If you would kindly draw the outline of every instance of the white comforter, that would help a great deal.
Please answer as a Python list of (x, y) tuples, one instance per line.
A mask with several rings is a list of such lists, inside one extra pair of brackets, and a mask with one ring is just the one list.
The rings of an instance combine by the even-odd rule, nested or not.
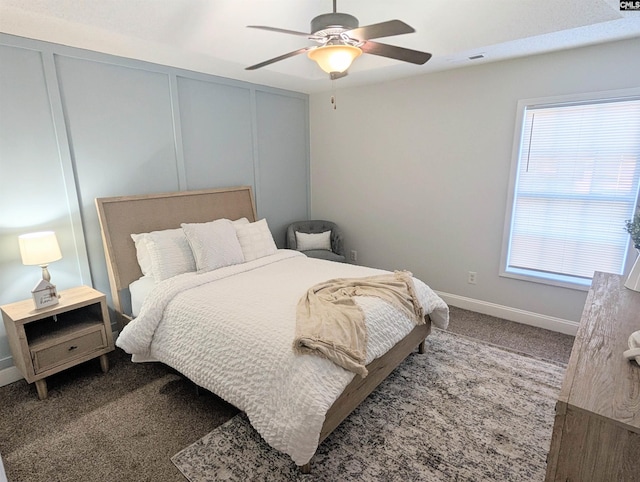
[[(246, 413), (253, 426), (272, 447), (289, 455), (297, 465), (305, 465), (315, 453), (326, 412), (355, 375), (323, 358), (310, 355), (295, 355), (292, 348), (295, 330), (297, 302), (312, 285), (333, 278), (371, 276), (385, 271), (309, 258), (296, 251), (280, 250), (275, 254), (239, 265), (230, 266), (202, 274), (188, 273), (160, 282), (144, 302), (139, 315), (123, 329), (117, 341), (118, 346), (141, 359), (155, 359), (175, 368), (197, 384), (210, 390)], [(378, 298), (360, 297), (356, 300), (363, 309), (369, 337), (367, 363), (383, 354), (414, 328), (414, 322), (398, 310)], [(416, 291), (426, 312), (430, 314), (435, 326), (446, 328), (448, 321), (448, 307), (429, 287), (415, 279)]]

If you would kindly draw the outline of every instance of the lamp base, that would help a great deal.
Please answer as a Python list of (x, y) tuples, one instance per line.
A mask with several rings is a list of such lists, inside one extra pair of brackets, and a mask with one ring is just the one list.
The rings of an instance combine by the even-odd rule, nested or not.
[(46, 265), (41, 265), (42, 271), (42, 279), (48, 282), (49, 282), (51, 278), (50, 274), (48, 270), (48, 265), (44, 264)]

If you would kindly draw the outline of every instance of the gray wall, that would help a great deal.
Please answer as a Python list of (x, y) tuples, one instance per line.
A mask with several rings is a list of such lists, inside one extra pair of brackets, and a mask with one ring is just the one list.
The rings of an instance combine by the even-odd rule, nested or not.
[[(396, 81), (341, 91), (336, 111), (329, 102), (330, 93), (314, 94), (310, 97), (312, 217), (333, 219), (344, 228), (346, 249), (357, 249), (359, 263), (390, 269), (409, 269), (446, 297), (452, 304), (560, 330), (568, 327), (562, 322), (579, 320), (587, 292), (499, 277), (500, 259), (518, 99), (523, 99), (640, 87), (640, 38), (630, 40), (463, 68)], [(477, 284), (467, 284), (467, 271), (477, 271)]]
[[(0, 305), (27, 298), (40, 276), (40, 268), (21, 265), (17, 237), (21, 233), (53, 229), (59, 238), (63, 259), (50, 265), (52, 280), (60, 290), (85, 283), (109, 294), (109, 286), (94, 199), (100, 197), (242, 185), (253, 186), (259, 217), (266, 217), (279, 246), (283, 247), (286, 224), (309, 216), (309, 148), (308, 95), (302, 94), (37, 41), (0, 34)], [(13, 365), (3, 325), (0, 329), (0, 370)]]

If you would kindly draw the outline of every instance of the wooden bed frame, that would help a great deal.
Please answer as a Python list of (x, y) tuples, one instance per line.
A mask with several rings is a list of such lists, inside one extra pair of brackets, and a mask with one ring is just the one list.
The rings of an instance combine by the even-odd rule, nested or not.
[[(137, 260), (135, 246), (130, 234), (177, 228), (183, 223), (193, 223), (206, 222), (221, 218), (235, 219), (246, 217), (252, 222), (257, 219), (252, 187), (248, 186), (230, 188), (102, 198), (95, 199), (101, 228), (111, 292), (119, 324), (123, 326), (133, 318), (122, 309), (122, 291), (128, 290), (129, 284), (142, 276)], [(426, 324), (417, 326), (404, 338), (385, 354), (368, 365), (368, 376), (364, 378), (356, 376), (328, 411), (320, 434), (319, 445), (417, 346), (420, 353), (424, 353), (424, 341), (431, 331), (431, 320), (427, 315)], [(300, 468), (307, 474), (310, 470), (310, 463)]]

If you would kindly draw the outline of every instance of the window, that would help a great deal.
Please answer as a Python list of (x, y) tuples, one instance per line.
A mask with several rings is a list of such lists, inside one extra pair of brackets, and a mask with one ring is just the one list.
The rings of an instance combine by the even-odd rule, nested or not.
[(630, 238), (624, 227), (624, 221), (632, 217), (638, 202), (640, 171), (640, 89), (634, 89), (631, 95), (545, 102), (523, 101), (519, 103), (519, 124), (515, 138), (509, 206), (506, 216), (501, 275), (570, 287), (589, 286), (594, 270), (622, 274), (630, 252)]

